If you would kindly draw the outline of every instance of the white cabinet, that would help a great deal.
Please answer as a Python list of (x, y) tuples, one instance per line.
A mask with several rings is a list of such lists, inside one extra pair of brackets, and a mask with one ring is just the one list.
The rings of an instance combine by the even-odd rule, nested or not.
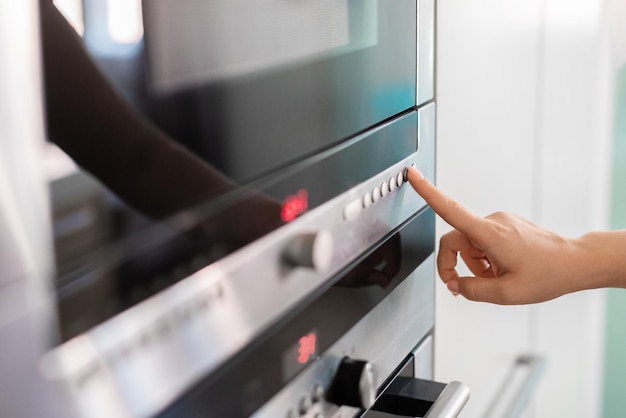
[[(611, 117), (611, 75), (601, 17), (602, 0), (438, 0), (438, 20), (437, 97), (438, 109), (437, 182), (442, 189), (482, 216), (500, 210), (512, 212), (565, 235), (575, 236), (591, 229), (605, 229), (607, 217), (607, 187)], [(599, 413), (603, 317), (603, 291), (579, 293), (537, 306), (505, 307), (470, 302), (450, 295), (442, 284), (437, 289), (435, 375), (441, 381), (460, 380), (469, 385), (472, 394), (462, 417), (483, 417), (505, 386), (517, 355), (527, 353), (541, 354), (547, 359), (547, 366), (527, 417), (597, 417)], [(448, 232), (449, 228), (441, 220), (438, 224), (438, 235)]]
[[(541, 2), (537, 0), (438, 0), (438, 24), (437, 101), (438, 105), (437, 184), (473, 211), (483, 216), (498, 210), (506, 210), (531, 218), (533, 211), (535, 140), (537, 130), (536, 113), (539, 53)], [(482, 417), (498, 394), (519, 354), (526, 351), (530, 344), (530, 313), (528, 307), (502, 307), (475, 303), (451, 296), (442, 284), (437, 289), (435, 365), (435, 376), (439, 381), (461, 380), (469, 386), (471, 394), (462, 417)], [(449, 227), (440, 221), (438, 225), (438, 235), (448, 231)]]

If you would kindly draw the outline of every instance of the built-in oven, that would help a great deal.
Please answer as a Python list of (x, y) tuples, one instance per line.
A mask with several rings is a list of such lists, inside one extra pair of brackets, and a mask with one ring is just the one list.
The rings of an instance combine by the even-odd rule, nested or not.
[(142, 28), (130, 43), (114, 37), (113, 5), (99, 0), (84, 0), (82, 41), (48, 0), (40, 2), (47, 129), (56, 169), (49, 182), (56, 261), (54, 285), (58, 337), (40, 363), (46, 379), (69, 387), (79, 415), (99, 417), (308, 417), (456, 416), (467, 398), (467, 388), (457, 383), (442, 385), (431, 381), (434, 332), (434, 214), (406, 182), (406, 168), (413, 165), (434, 181), (435, 164), (434, 40), (435, 0), (213, 1), (143, 0), (134, 24)]

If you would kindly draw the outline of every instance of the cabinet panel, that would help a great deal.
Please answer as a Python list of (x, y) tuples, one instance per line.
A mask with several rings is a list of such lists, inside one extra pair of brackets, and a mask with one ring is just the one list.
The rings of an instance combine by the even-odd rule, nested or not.
[[(482, 217), (498, 210), (506, 210), (530, 218), (533, 213), (533, 184), (537, 122), (537, 104), (541, 1), (461, 0), (438, 0), (438, 60), (437, 79), (438, 123), (437, 185)], [(504, 307), (470, 302), (450, 296), (443, 284), (437, 287), (435, 374), (440, 381), (461, 380), (470, 387), (471, 395), (462, 417), (482, 417), (497, 397), (500, 389), (506, 382), (517, 356), (530, 346), (530, 311), (528, 307)], [(438, 225), (439, 236), (450, 229), (441, 221)]]

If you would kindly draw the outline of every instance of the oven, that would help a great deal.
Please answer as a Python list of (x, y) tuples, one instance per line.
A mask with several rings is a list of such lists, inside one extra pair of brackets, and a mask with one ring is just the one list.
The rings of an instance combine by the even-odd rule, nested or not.
[(105, 1), (83, 0), (84, 31), (80, 40), (49, 1), (40, 3), (47, 134), (59, 169), (49, 180), (55, 260), (53, 316), (59, 331), (39, 364), (47, 382), (67, 388), (79, 417), (320, 417), (457, 416), (469, 393), (463, 383), (433, 383), (434, 311), (434, 213), (406, 183), (406, 168), (413, 165), (434, 181), (436, 104), (434, 94), (435, 0), (213, 1), (144, 0), (139, 9), (140, 37), (126, 43), (115, 39)]

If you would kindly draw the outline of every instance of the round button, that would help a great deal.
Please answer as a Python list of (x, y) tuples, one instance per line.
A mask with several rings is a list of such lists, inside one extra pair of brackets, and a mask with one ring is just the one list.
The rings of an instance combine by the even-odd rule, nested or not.
[(389, 189), (388, 184), (387, 182), (383, 182), (380, 187), (381, 191), (381, 196), (384, 197), (389, 193)]
[(377, 186), (373, 188), (372, 193), (372, 201), (375, 203), (382, 197), (380, 188)]
[(366, 192), (363, 196), (362, 202), (363, 208), (367, 208), (373, 203), (372, 200), (372, 195), (370, 192)]
[(321, 230), (316, 233), (302, 233), (292, 238), (288, 245), (284, 250), (284, 259), (290, 264), (294, 266), (312, 268), (319, 272), (325, 272), (330, 266), (333, 259), (333, 251), (334, 243), (332, 235), (328, 230)]
[(408, 167), (406, 167), (403, 171), (403, 178), (404, 182), (407, 182), (408, 180)]
[(396, 184), (399, 188), (400, 187), (404, 184), (404, 175), (402, 171), (398, 173), (397, 172), (396, 179)]
[(316, 384), (313, 389), (312, 391), (311, 398), (314, 403), (318, 402), (323, 399), (324, 393), (324, 387), (319, 384)]
[(389, 191), (391, 192), (395, 191), (396, 187), (396, 182), (395, 178), (390, 178), (388, 182)]
[(298, 405), (298, 409), (301, 415), (303, 415), (307, 413), (311, 407), (312, 405), (311, 399), (307, 397), (302, 397), (304, 398), (301, 398)]
[(359, 198), (350, 202), (344, 206), (343, 212), (343, 216), (344, 220), (348, 221), (357, 217), (363, 209), (362, 202)]

